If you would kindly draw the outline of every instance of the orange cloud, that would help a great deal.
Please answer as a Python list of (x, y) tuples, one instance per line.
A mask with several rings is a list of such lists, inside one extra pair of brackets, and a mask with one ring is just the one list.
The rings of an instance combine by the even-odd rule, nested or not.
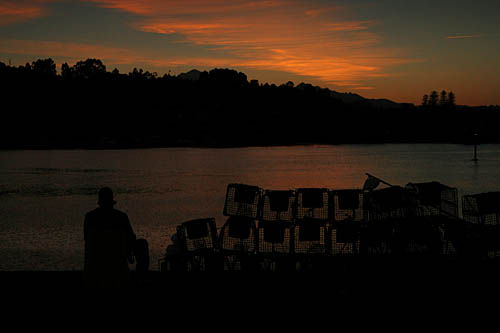
[[(344, 19), (345, 13), (342, 7), (329, 6), (318, 3), (293, 0), (235, 0), (231, 1), (221, 0), (87, 0), (107, 8), (112, 8), (136, 14), (142, 17), (131, 24), (138, 30), (160, 34), (176, 34), (184, 37), (185, 42), (203, 46), (224, 52), (228, 56), (223, 60), (214, 61), (226, 67), (240, 67), (261, 70), (282, 71), (302, 76), (314, 77), (328, 84), (355, 87), (367, 87), (364, 81), (377, 77), (387, 76), (387, 67), (413, 60), (398, 56), (398, 51), (379, 48), (380, 37), (369, 31), (375, 22)], [(189, 64), (189, 58), (184, 61)]]
[(20, 22), (39, 17), (46, 15), (47, 11), (45, 7), (46, 3), (54, 1), (55, 0), (35, 0), (31, 1), (19, 0), (15, 1), (9, 0), (5, 0), (0, 2), (0, 25), (6, 25)]
[(96, 3), (105, 8), (113, 8), (140, 15), (182, 15), (219, 14), (241, 12), (262, 9), (267, 9), (280, 6), (284, 6), (288, 3), (284, 0), (233, 0), (231, 1), (223, 0), (135, 0), (87, 0), (85, 1)]

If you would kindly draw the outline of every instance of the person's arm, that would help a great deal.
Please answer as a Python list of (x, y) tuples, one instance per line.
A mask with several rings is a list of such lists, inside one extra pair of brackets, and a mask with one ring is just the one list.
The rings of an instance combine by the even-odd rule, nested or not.
[(88, 214), (86, 214), (84, 220), (84, 241), (87, 241), (88, 237)]
[(131, 226), (129, 219), (127, 215), (125, 215), (126, 219), (126, 223), (127, 251), (127, 257), (130, 264), (134, 263), (134, 253), (133, 253), (135, 241), (136, 241), (136, 236)]

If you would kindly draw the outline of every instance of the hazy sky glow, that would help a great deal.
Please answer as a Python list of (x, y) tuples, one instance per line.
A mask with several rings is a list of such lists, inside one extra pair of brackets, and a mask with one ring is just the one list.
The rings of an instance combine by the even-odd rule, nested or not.
[(500, 27), (497, 16), (500, 11), (500, 0), (437, 0), (433, 1), (365, 0), (95, 0), (0, 0), (0, 61), (17, 65), (40, 58), (52, 57), (59, 65), (63, 62), (73, 63), (89, 57), (102, 59), (110, 70), (116, 67), (125, 73), (137, 66), (161, 74), (171, 71), (175, 74), (195, 68), (202, 70), (218, 67), (233, 68), (244, 72), (252, 79), (279, 84), (289, 81), (311, 83), (343, 92), (355, 92), (367, 97), (392, 99), (396, 101), (419, 103), (421, 96), (431, 90), (454, 90), (458, 103), (471, 105), (500, 104)]

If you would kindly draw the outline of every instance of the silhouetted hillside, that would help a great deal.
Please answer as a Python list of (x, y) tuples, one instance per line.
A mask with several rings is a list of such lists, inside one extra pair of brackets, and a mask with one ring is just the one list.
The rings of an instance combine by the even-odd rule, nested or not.
[(17, 68), (0, 63), (0, 81), (2, 85), (2, 128), (0, 136), (0, 148), (115, 148), (172, 146), (204, 146), (225, 147), (229, 146), (400, 142), (467, 142), (474, 132), (480, 132), (482, 141), (500, 142), (500, 134), (495, 127), (500, 119), (500, 107), (484, 107), (478, 108), (462, 107), (444, 108), (395, 103), (387, 100), (370, 100), (355, 94), (345, 94), (303, 83), (296, 86), (291, 82), (279, 86), (260, 83), (254, 80), (249, 82), (245, 74), (229, 69), (214, 69), (208, 72), (193, 71), (177, 76), (166, 75), (159, 77), (156, 73), (135, 69), (131, 73), (121, 74), (116, 69), (110, 72), (100, 60), (88, 59), (71, 66), (63, 64), (59, 75), (52, 60), (44, 59)]

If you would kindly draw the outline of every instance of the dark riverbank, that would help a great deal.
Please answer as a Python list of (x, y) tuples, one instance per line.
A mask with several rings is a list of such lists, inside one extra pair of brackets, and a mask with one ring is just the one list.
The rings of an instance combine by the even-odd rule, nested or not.
[(217, 69), (201, 73), (197, 80), (167, 75), (160, 77), (140, 70), (124, 75), (116, 71), (108, 72), (102, 62), (91, 58), (72, 69), (68, 67), (59, 75), (53, 62), (49, 58), (27, 66), (13, 67), (0, 63), (0, 82), (5, 86), (2, 119), (5, 125), (0, 134), (0, 149), (110, 149), (172, 147), (208, 147), (212, 148), (312, 144), (380, 143), (444, 143), (448, 142), (467, 143), (474, 141), (474, 134), (479, 132), (481, 142), (500, 142), (500, 133), (496, 126), (500, 121), (500, 106), (469, 107), (451, 104), (419, 106), (380, 99), (367, 99), (355, 94), (338, 92), (304, 83), (296, 85), (291, 82), (279, 86), (259, 83), (253, 80), (249, 82), (245, 74), (229, 69)]
[[(17, 145), (6, 146), (0, 147), (0, 151), (31, 150), (120, 150), (145, 149), (180, 148), (207, 149), (222, 149), (245, 148), (261, 148), (284, 147), (317, 146), (357, 145), (374, 145), (397, 144), (444, 144), (467, 145), (475, 144), (469, 140), (457, 141), (450, 140), (446, 141), (415, 141), (376, 141), (366, 142), (362, 141), (352, 142), (339, 142), (293, 143), (259, 144), (248, 144), (244, 145), (232, 144), (198, 144), (194, 143), (190, 144), (168, 144), (164, 145), (158, 144), (120, 144), (84, 145), (71, 145), (63, 144), (45, 145), (39, 144)], [(498, 144), (500, 141), (493, 140), (486, 142), (482, 142), (479, 144)]]

